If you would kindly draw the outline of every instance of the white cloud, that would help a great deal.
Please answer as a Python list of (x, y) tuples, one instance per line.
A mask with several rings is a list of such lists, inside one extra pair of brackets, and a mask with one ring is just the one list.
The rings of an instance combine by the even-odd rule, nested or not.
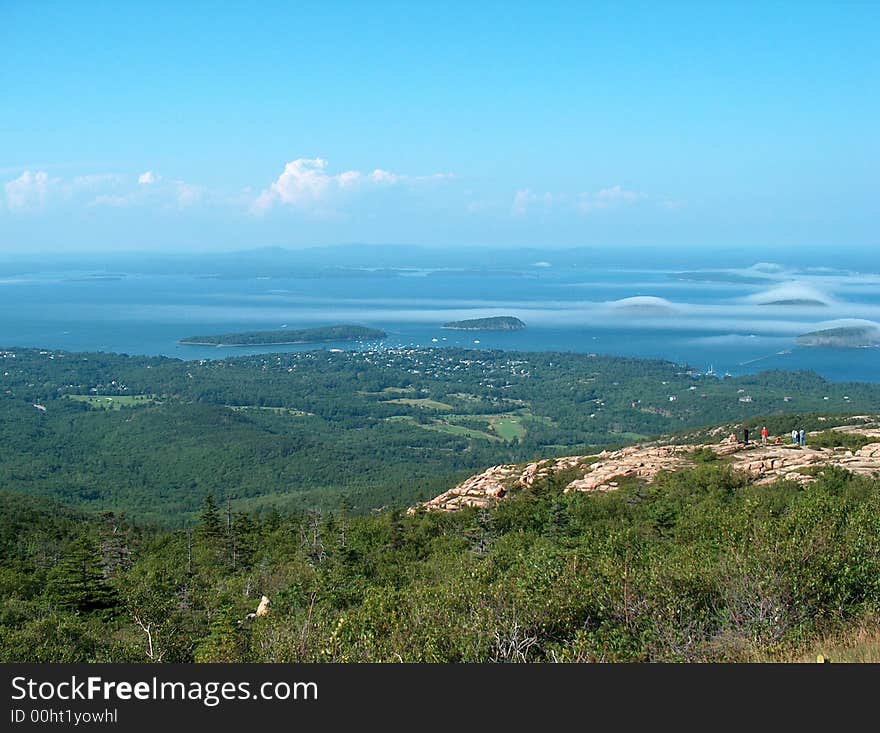
[(397, 183), (403, 179), (403, 177), (385, 170), (379, 169), (375, 169), (370, 175), (370, 179), (375, 182), (392, 184)]
[[(105, 173), (84, 174), (65, 179), (50, 176), (45, 170), (25, 170), (19, 177), (5, 182), (0, 190), (0, 206), (4, 205), (8, 211), (16, 213), (57, 206), (108, 207), (116, 208), (133, 207), (154, 207), (158, 209), (184, 209), (206, 201), (240, 207), (247, 204), (239, 199), (234, 201), (212, 194), (204, 187), (176, 179), (166, 179), (150, 170), (136, 176)], [(246, 202), (253, 200), (250, 194)]]
[(129, 195), (107, 194), (102, 194), (93, 198), (86, 206), (90, 207), (107, 206), (117, 208), (123, 208), (129, 206), (134, 203), (133, 197)]
[(345, 188), (351, 187), (357, 184), (362, 177), (359, 171), (347, 171), (338, 175), (336, 178), (340, 187)]
[(425, 176), (408, 176), (377, 168), (367, 175), (353, 169), (337, 174), (327, 173), (327, 160), (320, 158), (299, 158), (286, 164), (280, 176), (253, 200), (251, 207), (253, 213), (263, 213), (277, 203), (315, 212), (327, 212), (325, 201), (342, 192), (351, 192), (371, 186), (393, 186), (399, 184), (446, 180), (455, 177), (450, 172)]
[(4, 187), (6, 203), (10, 210), (23, 210), (40, 207), (45, 203), (50, 191), (50, 187), (57, 183), (57, 179), (50, 178), (47, 172), (25, 170), (19, 177), (6, 183)]
[(17, 178), (0, 183), (0, 207), (10, 212), (28, 211), (52, 206), (111, 207), (153, 207), (157, 209), (184, 209), (197, 205), (225, 206), (237, 209), (249, 208), (253, 213), (260, 213), (274, 206), (286, 205), (306, 210), (312, 215), (335, 216), (341, 214), (340, 204), (368, 191), (379, 191), (401, 186), (416, 187), (454, 178), (452, 174), (444, 173), (422, 176), (411, 176), (377, 168), (368, 173), (350, 169), (339, 173), (329, 173), (327, 161), (318, 157), (310, 159), (302, 158), (287, 163), (278, 178), (263, 190), (241, 189), (235, 193), (223, 192), (170, 177), (164, 177), (150, 170), (132, 174), (89, 173), (63, 179), (50, 176), (45, 170), (26, 170)]
[(562, 197), (548, 192), (542, 194), (534, 193), (529, 188), (518, 190), (515, 194), (512, 209), (513, 214), (519, 216), (524, 216), (530, 208), (537, 206), (548, 208), (558, 201)]
[(517, 216), (523, 216), (533, 209), (573, 211), (583, 214), (587, 214), (600, 210), (611, 209), (631, 205), (645, 198), (644, 194), (615, 185), (601, 189), (595, 192), (582, 192), (577, 194), (545, 192), (537, 193), (528, 188), (516, 191), (511, 209), (512, 213)]
[(205, 190), (200, 186), (186, 183), (182, 181), (174, 181), (177, 204), (178, 208), (185, 208), (199, 202)]
[(276, 201), (285, 204), (302, 207), (319, 201), (330, 188), (342, 185), (347, 187), (353, 184), (359, 176), (353, 170), (334, 176), (329, 175), (325, 172), (327, 161), (320, 158), (309, 159), (301, 158), (287, 163), (281, 175), (265, 190), (257, 197), (253, 207), (256, 211), (262, 211), (268, 208)]
[(643, 195), (637, 192), (625, 189), (619, 185), (602, 189), (595, 193), (582, 193), (578, 195), (576, 207), (581, 213), (590, 213), (594, 211), (618, 207), (631, 204), (641, 199)]

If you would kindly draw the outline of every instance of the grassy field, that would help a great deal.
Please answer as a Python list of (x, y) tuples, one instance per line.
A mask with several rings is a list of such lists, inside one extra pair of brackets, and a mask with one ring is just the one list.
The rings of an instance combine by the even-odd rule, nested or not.
[(527, 431), (523, 425), (520, 417), (498, 417), (490, 419), (490, 424), (493, 430), (504, 440), (509, 441), (525, 437)]
[(156, 400), (156, 395), (133, 395), (129, 396), (109, 395), (67, 395), (68, 399), (79, 402), (84, 402), (94, 409), (115, 410), (121, 409), (125, 407), (133, 407), (142, 406), (154, 403)]
[[(420, 423), (408, 416), (396, 416), (387, 419), (398, 420), (407, 420), (413, 424), (426, 429), (472, 438), (494, 441), (503, 441), (508, 442), (525, 437), (527, 430), (523, 419), (530, 416), (529, 414), (499, 414), (470, 415), (447, 415), (440, 418), (436, 418), (429, 424)], [(474, 421), (482, 421), (485, 425), (485, 429), (481, 430), (469, 425), (459, 423), (467, 420)], [(391, 400), (396, 403), (410, 404), (416, 400)], [(431, 399), (423, 402), (433, 402)]]
[(473, 438), (484, 439), (492, 441), (498, 441), (502, 439), (497, 436), (470, 428), (445, 421), (439, 420), (428, 426), (422, 426), (436, 431)]
[(428, 424), (419, 423), (412, 416), (393, 416), (386, 419), (391, 420), (406, 421), (424, 429), (471, 438), (482, 439), (499, 442), (501, 438), (495, 435), (456, 424), (445, 419), (435, 419), (432, 423)]

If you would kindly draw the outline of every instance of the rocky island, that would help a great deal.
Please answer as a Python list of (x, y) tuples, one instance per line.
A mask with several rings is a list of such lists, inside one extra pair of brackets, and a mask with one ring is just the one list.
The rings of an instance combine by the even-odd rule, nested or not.
[(387, 336), (384, 331), (355, 325), (336, 325), (304, 329), (286, 329), (267, 331), (259, 331), (197, 336), (190, 336), (180, 340), (179, 344), (190, 345), (226, 347), (270, 345), (288, 345), (381, 339)]
[(445, 329), (475, 331), (506, 331), (521, 330), (526, 328), (526, 324), (518, 318), (507, 316), (495, 316), (497, 317), (480, 318), (448, 322), (441, 327)]
[(796, 343), (801, 346), (844, 348), (860, 348), (880, 346), (880, 328), (869, 325), (861, 325), (824, 329), (810, 332), (797, 336)]

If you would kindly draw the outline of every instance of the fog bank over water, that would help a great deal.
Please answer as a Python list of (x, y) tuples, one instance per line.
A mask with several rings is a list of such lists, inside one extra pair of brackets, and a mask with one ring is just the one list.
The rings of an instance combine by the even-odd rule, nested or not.
[[(368, 265), (363, 262), (370, 249), (339, 248), (311, 253), (264, 250), (215, 258), (182, 257), (152, 261), (128, 257), (102, 264), (94, 261), (0, 264), (0, 345), (166, 355), (182, 358), (208, 358), (315, 347), (232, 349), (181, 346), (177, 341), (186, 335), (352, 323), (382, 328), (390, 335), (380, 343), (327, 345), (336, 348), (390, 348), (414, 346), (448, 346), (518, 350), (563, 350), (669, 359), (702, 370), (712, 366), (716, 373), (742, 373), (766, 368), (813, 369), (832, 379), (880, 380), (880, 349), (801, 348), (795, 343), (798, 335), (843, 324), (880, 323), (880, 273), (810, 260), (795, 265), (758, 260), (721, 268), (716, 258), (679, 269), (666, 262), (660, 265), (601, 266), (580, 249), (565, 260), (558, 251), (510, 251), (509, 257), (477, 257), (420, 250), (380, 249)], [(503, 315), (521, 318), (528, 328), (517, 332), (460, 333), (441, 330), (444, 322)]]

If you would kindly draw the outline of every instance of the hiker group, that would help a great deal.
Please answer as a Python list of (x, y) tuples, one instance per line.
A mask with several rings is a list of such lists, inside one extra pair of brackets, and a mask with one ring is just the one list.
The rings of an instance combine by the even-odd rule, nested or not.
[[(805, 441), (806, 435), (804, 429), (792, 429), (791, 433), (792, 445), (796, 446), (805, 447), (806, 443)], [(769, 437), (769, 432), (766, 426), (763, 426), (760, 433), (762, 445), (767, 445)], [(744, 443), (749, 444), (749, 432), (748, 428), (744, 428), (743, 433)], [(775, 444), (782, 443), (778, 435), (775, 439)]]

